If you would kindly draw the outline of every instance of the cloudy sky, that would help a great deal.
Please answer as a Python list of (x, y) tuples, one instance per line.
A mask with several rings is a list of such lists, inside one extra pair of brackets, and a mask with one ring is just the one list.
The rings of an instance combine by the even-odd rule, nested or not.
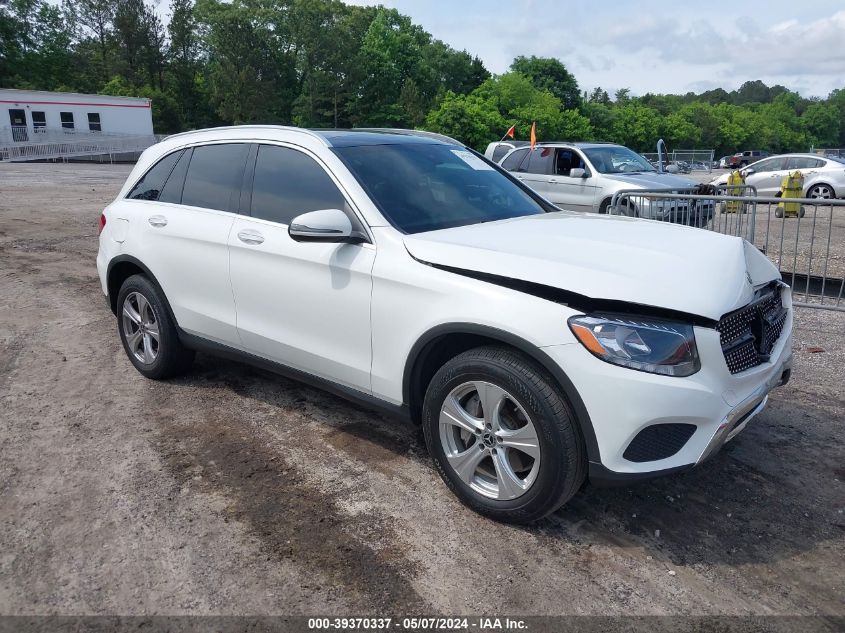
[(678, 93), (721, 87), (730, 90), (750, 79), (761, 79), (769, 85), (779, 83), (808, 96), (826, 96), (832, 89), (845, 87), (845, 2), (841, 0), (815, 0), (799, 2), (782, 0), (749, 0), (694, 2), (687, 0), (643, 0), (628, 2), (609, 0), (382, 0), (378, 2), (351, 0), (354, 4), (381, 4), (395, 8), (453, 47), (479, 56), (493, 73), (505, 73), (513, 57), (520, 54), (557, 57), (573, 72), (583, 90), (600, 86), (612, 93), (616, 88), (629, 87), (635, 95), (647, 92)]

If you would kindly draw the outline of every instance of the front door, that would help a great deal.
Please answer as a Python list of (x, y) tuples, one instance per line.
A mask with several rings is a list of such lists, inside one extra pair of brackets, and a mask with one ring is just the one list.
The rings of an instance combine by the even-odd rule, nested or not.
[[(549, 200), (561, 207), (577, 211), (588, 212), (594, 210), (596, 191), (595, 178), (590, 173), (584, 160), (577, 151), (567, 148), (556, 149), (555, 172), (549, 179), (547, 196)], [(571, 170), (577, 168), (585, 170), (585, 177), (578, 176), (574, 177), (570, 176)]]
[(747, 169), (752, 170), (746, 176), (746, 184), (755, 187), (757, 196), (774, 196), (780, 191), (780, 187), (783, 177), (788, 174), (786, 167), (787, 158), (782, 157), (775, 157), (757, 162)]
[(229, 238), (231, 278), (237, 314), (237, 328), (243, 347), (254, 354), (310, 374), (370, 393), (371, 346), (370, 309), (375, 248), (370, 244), (295, 242), (287, 232), (291, 220), (302, 213), (324, 209), (341, 209), (347, 213), (354, 226), (360, 227), (360, 223), (339, 188), (324, 167), (313, 157), (297, 149), (274, 145), (260, 145), (255, 164), (249, 211), (236, 219)]
[(10, 124), (11, 126), (13, 141), (18, 142), (24, 142), (28, 141), (28, 134), (26, 116), (26, 111), (22, 109), (9, 109)]

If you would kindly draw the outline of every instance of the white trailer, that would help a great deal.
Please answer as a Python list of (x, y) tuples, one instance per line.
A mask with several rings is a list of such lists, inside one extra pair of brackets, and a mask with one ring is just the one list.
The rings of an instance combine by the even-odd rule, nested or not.
[(0, 89), (0, 146), (22, 143), (37, 143), (67, 139), (71, 135), (89, 138), (104, 135), (117, 135), (127, 137), (153, 136), (151, 99), (143, 98), (7, 89)]

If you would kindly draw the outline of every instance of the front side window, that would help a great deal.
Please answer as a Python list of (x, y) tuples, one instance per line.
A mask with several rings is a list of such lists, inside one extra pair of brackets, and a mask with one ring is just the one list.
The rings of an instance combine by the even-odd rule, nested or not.
[(260, 145), (256, 161), (251, 202), (251, 216), (258, 218), (288, 225), (292, 219), (303, 213), (326, 209), (345, 209), (346, 203), (343, 195), (323, 168), (312, 158), (299, 151), (279, 146)]
[(655, 172), (654, 168), (645, 158), (626, 147), (609, 145), (609, 146), (587, 148), (583, 150), (590, 162), (597, 171), (604, 174), (648, 172)]
[(763, 173), (782, 170), (786, 168), (786, 158), (773, 158), (771, 159), (761, 161), (751, 167), (756, 173)]
[(416, 233), (543, 213), (548, 210), (511, 179), (470, 151), (450, 145), (422, 143), (393, 144), (340, 147), (332, 149), (344, 162), (388, 221), (403, 233)]
[(515, 171), (519, 166), (523, 159), (529, 151), (528, 149), (519, 149), (511, 153), (501, 164), (502, 168), (508, 171)]
[(160, 194), (170, 174), (183, 152), (181, 150), (167, 155), (161, 159), (150, 169), (145, 174), (135, 185), (127, 196), (129, 199), (155, 201), (159, 199)]
[(556, 175), (569, 176), (571, 169), (576, 168), (586, 169), (586, 165), (579, 153), (571, 149), (557, 149), (556, 168)]
[(89, 113), (87, 114), (89, 130), (98, 132), (102, 131), (100, 117), (99, 113)]
[(72, 112), (61, 112), (60, 115), (61, 124), (62, 128), (67, 129), (74, 129), (74, 118)]
[(182, 194), (182, 204), (216, 210), (229, 211), (234, 209), (240, 195), (241, 183), (249, 145), (242, 143), (240, 144), (222, 144), (199, 146), (194, 148), (188, 169)]

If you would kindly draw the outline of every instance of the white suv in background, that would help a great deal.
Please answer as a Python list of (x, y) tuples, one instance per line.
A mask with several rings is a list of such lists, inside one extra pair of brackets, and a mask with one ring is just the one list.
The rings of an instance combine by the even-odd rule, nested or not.
[(502, 521), (529, 522), (550, 513), (573, 496), (587, 477), (595, 483), (627, 482), (691, 468), (720, 448), (766, 405), (768, 391), (790, 378), (792, 318), (791, 294), (768, 259), (742, 239), (663, 223), (562, 212), (483, 157), (456, 143), (412, 134), (307, 130), (269, 126), (242, 126), (175, 135), (145, 151), (117, 198), (103, 211), (97, 267), (127, 357), (142, 375), (158, 380), (188, 371), (196, 350), (233, 356), (283, 373), (421, 424), (435, 465), (452, 492), (473, 509)]
[[(566, 210), (606, 214), (615, 193), (622, 191), (634, 191), (698, 193), (699, 183), (688, 177), (666, 172), (658, 172), (649, 161), (629, 148), (611, 143), (583, 143), (545, 142), (534, 147), (518, 147), (509, 151), (499, 164), (552, 203)], [(622, 201), (625, 214), (635, 217), (703, 226), (711, 219), (715, 206), (712, 201), (693, 202), (660, 198), (651, 199), (642, 193), (634, 199)]]

